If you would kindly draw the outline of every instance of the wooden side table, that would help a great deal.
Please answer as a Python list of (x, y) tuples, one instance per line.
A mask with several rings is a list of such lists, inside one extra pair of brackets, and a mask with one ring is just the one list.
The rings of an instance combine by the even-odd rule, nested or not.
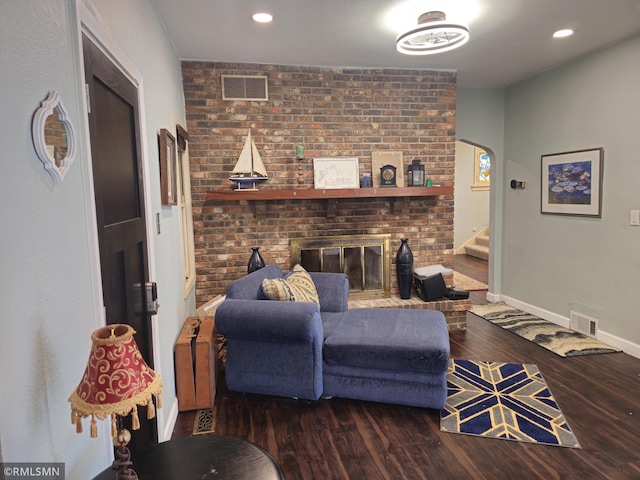
[[(280, 467), (270, 454), (263, 449), (239, 438), (211, 434), (182, 437), (149, 447), (133, 456), (133, 467), (140, 480), (256, 480), (280, 480), (284, 478)], [(115, 480), (115, 471), (108, 467), (93, 480)]]

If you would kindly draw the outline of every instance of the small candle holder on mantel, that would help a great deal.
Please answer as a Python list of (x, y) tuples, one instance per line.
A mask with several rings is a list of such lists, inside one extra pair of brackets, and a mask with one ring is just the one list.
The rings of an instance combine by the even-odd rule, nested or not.
[(296, 159), (298, 162), (297, 181), (298, 187), (304, 186), (304, 179), (305, 169), (302, 160), (304, 160), (304, 147), (299, 144), (296, 148)]

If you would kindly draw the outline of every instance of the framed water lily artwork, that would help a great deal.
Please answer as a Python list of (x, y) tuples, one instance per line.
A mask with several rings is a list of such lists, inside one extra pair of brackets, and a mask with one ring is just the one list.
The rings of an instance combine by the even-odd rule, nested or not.
[(542, 171), (541, 184), (541, 214), (547, 214), (587, 216), (592, 217), (601, 217), (602, 197), (602, 183), (604, 152), (603, 148), (590, 149), (544, 155), (541, 156)]

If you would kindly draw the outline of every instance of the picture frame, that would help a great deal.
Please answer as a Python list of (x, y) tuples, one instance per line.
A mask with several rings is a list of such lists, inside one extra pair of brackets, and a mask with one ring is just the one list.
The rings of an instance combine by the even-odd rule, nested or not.
[(600, 147), (591, 149), (550, 154), (541, 156), (541, 214), (568, 215), (594, 217), (601, 217), (602, 211), (602, 185), (604, 154), (604, 149)]
[(314, 189), (331, 189), (360, 188), (359, 175), (359, 161), (357, 157), (327, 157), (325, 158), (314, 158), (313, 162), (314, 176)]
[(174, 136), (166, 129), (161, 129), (158, 136), (159, 140), (160, 177), (161, 187), (161, 204), (164, 206), (170, 206), (177, 205), (177, 174), (176, 141)]
[(490, 190), (490, 178), (491, 162), (490, 155), (483, 149), (478, 147), (474, 147), (474, 173), (473, 182), (471, 187), (472, 191), (483, 191)]

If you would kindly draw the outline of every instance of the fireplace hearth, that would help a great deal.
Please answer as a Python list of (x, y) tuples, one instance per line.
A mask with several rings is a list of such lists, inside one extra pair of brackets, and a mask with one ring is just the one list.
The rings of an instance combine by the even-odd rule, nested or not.
[(291, 265), (300, 264), (308, 271), (344, 273), (349, 277), (349, 298), (353, 300), (386, 298), (390, 297), (390, 234), (381, 234), (377, 235), (351, 235), (290, 238), (291, 252)]

